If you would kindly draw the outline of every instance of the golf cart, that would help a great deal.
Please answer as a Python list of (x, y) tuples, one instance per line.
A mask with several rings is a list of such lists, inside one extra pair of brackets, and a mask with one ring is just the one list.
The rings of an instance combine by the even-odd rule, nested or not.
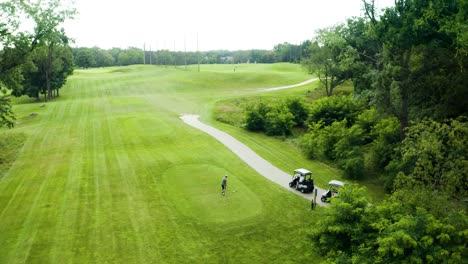
[(302, 193), (309, 193), (313, 191), (314, 189), (314, 182), (312, 176), (311, 178), (312, 172), (311, 172), (305, 169), (301, 168), (296, 170), (295, 169), (292, 177), (292, 181), (289, 183), (289, 187), (294, 188)]
[(336, 180), (331, 180), (329, 183), (328, 189), (322, 194), (321, 199), (322, 202), (330, 202), (330, 198), (334, 197), (338, 195), (338, 190), (339, 188), (344, 186), (344, 183), (340, 181)]

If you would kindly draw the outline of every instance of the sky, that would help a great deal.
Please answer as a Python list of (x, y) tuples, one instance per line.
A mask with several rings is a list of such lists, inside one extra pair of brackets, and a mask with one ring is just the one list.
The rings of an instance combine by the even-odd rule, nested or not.
[[(303, 41), (312, 39), (318, 29), (334, 25), (354, 16), (362, 16), (362, 0), (75, 0), (75, 6), (78, 12), (74, 20), (68, 21), (63, 25), (69, 37), (75, 39), (74, 47), (99, 47), (104, 49), (135, 47), (155, 50), (166, 49), (179, 51), (240, 50), (260, 49), (271, 50), (275, 45), (286, 42), (293, 44), (299, 44)], [(394, 0), (374, 0), (379, 7), (390, 6)]]

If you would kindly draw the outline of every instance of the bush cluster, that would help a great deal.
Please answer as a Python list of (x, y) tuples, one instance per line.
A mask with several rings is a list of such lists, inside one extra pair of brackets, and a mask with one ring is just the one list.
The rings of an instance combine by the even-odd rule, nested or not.
[(330, 160), (336, 163), (344, 172), (346, 177), (355, 179), (362, 178), (364, 174), (373, 173), (380, 173), (390, 160), (390, 158), (394, 151), (394, 147), (399, 141), (399, 126), (398, 122), (395, 118), (381, 119), (374, 109), (370, 109), (364, 110), (364, 107), (350, 96), (336, 96), (319, 99), (312, 106), (308, 120), (308, 131), (302, 138), (302, 147), (304, 151), (310, 158)]
[(263, 101), (258, 101), (250, 103), (246, 106), (245, 128), (251, 131), (259, 131), (264, 132), (268, 135), (273, 136), (286, 136), (291, 135), (293, 128), (304, 126), (308, 116), (308, 110), (303, 102), (297, 98), (289, 98), (275, 103), (269, 104)]

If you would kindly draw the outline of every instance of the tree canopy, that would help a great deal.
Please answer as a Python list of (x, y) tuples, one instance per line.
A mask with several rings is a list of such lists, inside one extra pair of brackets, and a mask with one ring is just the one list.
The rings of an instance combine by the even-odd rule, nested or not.
[[(64, 31), (58, 28), (66, 19), (73, 17), (75, 11), (67, 2), (55, 0), (47, 1), (9, 1), (0, 3), (0, 44), (2, 48), (0, 52), (0, 86), (2, 93), (0, 101), (0, 127), (5, 125), (11, 128), (14, 124), (14, 116), (11, 108), (9, 96), (13, 95), (18, 96), (26, 94), (38, 97), (38, 92), (47, 93), (47, 99), (51, 99), (53, 89), (57, 91), (65, 82), (66, 78), (73, 70), (73, 64), (70, 51), (58, 47), (67, 47), (69, 41)], [(29, 18), (34, 24), (34, 28), (32, 32), (27, 31), (21, 32), (17, 30), (25, 18)], [(40, 73), (41, 81), (32, 73)], [(32, 92), (34, 86), (37, 91)], [(40, 87), (44, 85), (46, 90)]]

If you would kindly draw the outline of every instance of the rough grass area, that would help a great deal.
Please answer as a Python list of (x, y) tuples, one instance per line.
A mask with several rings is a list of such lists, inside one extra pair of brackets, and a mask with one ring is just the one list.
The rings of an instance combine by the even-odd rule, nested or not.
[(3, 176), (9, 169), (13, 163), (16, 159), (19, 153), (23, 146), (27, 136), (23, 133), (0, 133), (0, 181)]

